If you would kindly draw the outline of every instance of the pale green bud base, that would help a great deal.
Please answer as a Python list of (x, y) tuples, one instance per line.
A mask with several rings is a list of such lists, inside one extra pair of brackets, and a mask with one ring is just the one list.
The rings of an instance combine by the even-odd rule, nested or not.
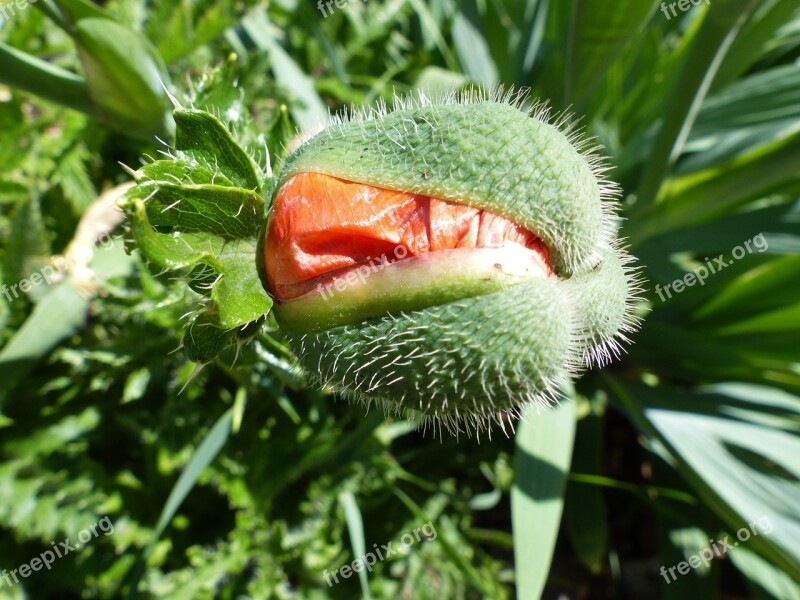
[(373, 262), (353, 268), (329, 282), (296, 299), (276, 303), (272, 309), (277, 322), (285, 331), (316, 332), (389, 314), (418, 310), (435, 305), (499, 291), (528, 280), (547, 278), (547, 266), (533, 252), (517, 245), (509, 245), (497, 248), (454, 249), (434, 252), (386, 264)]

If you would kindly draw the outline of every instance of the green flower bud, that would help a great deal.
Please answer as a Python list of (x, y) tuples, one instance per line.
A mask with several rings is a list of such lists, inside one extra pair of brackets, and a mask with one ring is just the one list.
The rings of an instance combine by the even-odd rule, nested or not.
[[(456, 431), (499, 424), (526, 402), (551, 403), (566, 380), (593, 363), (604, 364), (620, 351), (619, 341), (637, 325), (631, 309), (638, 286), (636, 275), (616, 238), (615, 187), (603, 179), (600, 159), (560, 123), (550, 124), (545, 110), (523, 111), (518, 101), (470, 96), (455, 102), (400, 102), (393, 112), (377, 111), (338, 121), (302, 145), (288, 159), (279, 179), (265, 232), (264, 253), (265, 287), (276, 298), (273, 313), (303, 363), (319, 380), (347, 397)], [(393, 247), (396, 255), (377, 262), (366, 250)]]
[(77, 21), (73, 33), (96, 114), (99, 119), (114, 129), (150, 141), (154, 135), (169, 139), (174, 135), (175, 125), (172, 116), (172, 106), (164, 86), (170, 81), (161, 57), (148, 39), (144, 35), (108, 18), (84, 18)]

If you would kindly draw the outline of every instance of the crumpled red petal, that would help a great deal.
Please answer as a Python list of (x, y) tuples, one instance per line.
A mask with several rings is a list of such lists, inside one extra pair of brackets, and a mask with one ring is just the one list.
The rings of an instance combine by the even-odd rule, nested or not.
[(484, 248), (516, 243), (540, 255), (549, 267), (547, 247), (534, 234), (506, 218), (472, 207), (422, 195), (392, 191), (312, 172), (292, 176), (279, 190), (270, 213), (264, 250), (268, 284), (271, 293), (280, 301), (296, 298), (312, 290), (315, 286), (355, 267), (385, 257), (389, 263), (432, 252), (460, 248)]

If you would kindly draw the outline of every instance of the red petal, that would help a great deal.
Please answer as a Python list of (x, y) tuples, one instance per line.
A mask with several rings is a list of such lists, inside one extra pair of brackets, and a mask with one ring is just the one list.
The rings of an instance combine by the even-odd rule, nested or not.
[(309, 172), (292, 176), (280, 189), (271, 210), (264, 247), (267, 276), (270, 292), (280, 300), (295, 298), (313, 289), (320, 279), (385, 256), (391, 262), (435, 251), (459, 248), (497, 247), (510, 243), (524, 246), (540, 254), (549, 266), (547, 248), (533, 233), (505, 218), (479, 209), (422, 195), (391, 191), (364, 184), (349, 182), (330, 176)]

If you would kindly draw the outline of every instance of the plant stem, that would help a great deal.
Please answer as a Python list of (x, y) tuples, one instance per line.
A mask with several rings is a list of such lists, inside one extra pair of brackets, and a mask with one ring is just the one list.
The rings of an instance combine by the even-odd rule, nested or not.
[(39, 3), (34, 5), (37, 8), (48, 17), (54, 21), (57, 25), (69, 33), (69, 25), (65, 17), (60, 8), (51, 1), (53, 0), (41, 0)]
[(32, 93), (52, 102), (80, 111), (94, 117), (98, 116), (97, 110), (90, 97), (88, 86), (84, 79), (72, 73), (0, 42), (0, 62), (5, 66), (0, 73), (0, 83)]

